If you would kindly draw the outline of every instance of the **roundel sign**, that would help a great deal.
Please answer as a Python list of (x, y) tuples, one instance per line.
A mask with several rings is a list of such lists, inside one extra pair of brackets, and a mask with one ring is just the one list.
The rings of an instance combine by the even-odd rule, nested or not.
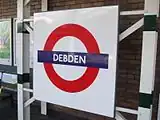
[[(118, 26), (118, 6), (112, 6), (110, 7), (104, 7), (90, 8), (71, 10), (51, 12), (39, 13), (35, 14), (34, 19), (35, 28), (34, 35), (35, 39), (34, 40), (34, 95), (36, 99), (60, 105), (76, 109), (98, 114), (110, 117), (114, 117), (115, 104), (115, 91), (116, 69), (117, 46)], [(77, 78), (77, 73), (79, 75)], [(99, 105), (95, 104), (99, 103)]]
[[(107, 69), (108, 65), (108, 54), (104, 55), (100, 54), (100, 51), (97, 43), (96, 40), (92, 34), (85, 28), (77, 24), (64, 24), (54, 30), (49, 36), (45, 44), (43, 51), (39, 51), (38, 61), (43, 62), (45, 70), (48, 76), (52, 83), (60, 89), (67, 92), (80, 92), (85, 89), (87, 88), (93, 83), (97, 76), (99, 71), (99, 67), (103, 65), (103, 67)], [(79, 39), (85, 46), (88, 52), (89, 53), (79, 53), (71, 52), (73, 53), (66, 52), (62, 52), (52, 51), (52, 49), (54, 49), (55, 44), (62, 38), (67, 36), (73, 36)], [(82, 66), (86, 66), (87, 68), (86, 72), (79, 78), (73, 81), (68, 81), (59, 76), (54, 69), (54, 65), (50, 63), (69, 65)], [(80, 61), (80, 58), (85, 58), (81, 60), (83, 60), (86, 62)], [(57, 61), (54, 56), (54, 54), (57, 58)], [(97, 59), (101, 60), (102, 61), (97, 61)], [(92, 45), (89, 45), (91, 41)], [(50, 58), (51, 59), (46, 59), (46, 58)], [(63, 59), (62, 61), (59, 59)], [(72, 62), (70, 62), (71, 60), (72, 58)]]

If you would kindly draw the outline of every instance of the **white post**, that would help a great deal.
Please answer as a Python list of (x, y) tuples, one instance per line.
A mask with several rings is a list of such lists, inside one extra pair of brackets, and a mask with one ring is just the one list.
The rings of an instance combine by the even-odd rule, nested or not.
[(41, 11), (48, 11), (48, 0), (41, 0)]
[(140, 94), (139, 98), (140, 98), (139, 102), (138, 115), (138, 120), (151, 120), (152, 116), (152, 105), (154, 88), (155, 74), (155, 67), (156, 61), (157, 47), (158, 33), (156, 30), (156, 20), (159, 14), (159, 0), (145, 0), (144, 24), (143, 41), (142, 55), (141, 68), (140, 87)]
[[(24, 120), (30, 120), (30, 106), (29, 104), (26, 108), (24, 105), (24, 102), (30, 99), (30, 93), (28, 92), (24, 92), (23, 90), (24, 94), (24, 100), (23, 104), (24, 110)], [(30, 83), (24, 83), (24, 87), (26, 88), (30, 87)]]
[(41, 114), (43, 115), (47, 115), (47, 103), (42, 101), (41, 102)]
[[(48, 11), (48, 0), (41, 0), (41, 11)], [(42, 101), (41, 102), (41, 114), (46, 115), (47, 115), (47, 103)]]
[(16, 57), (17, 61), (17, 65), (18, 81), (18, 116), (18, 120), (30, 120), (30, 106), (24, 108), (24, 101), (28, 100), (30, 97), (30, 93), (26, 92), (23, 92), (23, 86), (27, 88), (31, 87), (30, 86), (29, 79), (29, 57), (29, 34), (24, 29), (23, 19), (25, 18), (29, 18), (30, 16), (30, 6), (27, 5), (27, 6), (24, 5), (25, 1), (26, 0), (17, 0), (17, 36), (16, 41), (17, 39), (16, 45), (17, 49), (16, 53), (17, 51)]
[(17, 91), (18, 101), (18, 120), (24, 120), (24, 112), (23, 99), (23, 84), (18, 84), (17, 88), (18, 92)]

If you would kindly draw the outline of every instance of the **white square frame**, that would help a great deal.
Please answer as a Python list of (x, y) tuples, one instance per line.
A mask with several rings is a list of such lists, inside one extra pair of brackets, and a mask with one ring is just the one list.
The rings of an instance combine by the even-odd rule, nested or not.
[(0, 58), (0, 64), (4, 65), (8, 65), (12, 66), (13, 64), (13, 28), (12, 24), (13, 26), (13, 21), (12, 20), (14, 19), (10, 18), (7, 18), (9, 19), (0, 19), (0, 22), (3, 22), (8, 21), (10, 24), (10, 31), (9, 29), (10, 33), (10, 57), (8, 59), (4, 59)]

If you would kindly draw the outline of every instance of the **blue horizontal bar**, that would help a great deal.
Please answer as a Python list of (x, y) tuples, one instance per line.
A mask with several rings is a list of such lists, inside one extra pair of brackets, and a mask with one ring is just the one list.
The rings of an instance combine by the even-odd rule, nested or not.
[[(92, 54), (88, 53), (72, 52), (56, 51), (38, 51), (38, 62), (44, 63), (59, 64), (65, 65), (78, 66), (86, 67), (101, 68), (108, 69), (108, 61), (109, 55), (107, 54)], [(72, 62), (71, 59), (68, 58), (71, 58), (72, 58)], [(74, 61), (73, 59), (74, 57)], [(68, 59), (68, 62), (67, 60)]]

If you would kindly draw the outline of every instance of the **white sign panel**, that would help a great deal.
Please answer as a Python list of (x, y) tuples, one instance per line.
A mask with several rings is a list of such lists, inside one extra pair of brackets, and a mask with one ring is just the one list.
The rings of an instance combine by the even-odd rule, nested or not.
[(106, 116), (110, 117), (114, 117), (115, 103), (115, 94), (116, 72), (118, 33), (118, 6), (112, 6), (110, 7), (102, 7), (79, 9), (52, 12), (38, 13), (34, 15), (34, 81), (34, 97), (39, 100), (68, 107), (97, 114)]

